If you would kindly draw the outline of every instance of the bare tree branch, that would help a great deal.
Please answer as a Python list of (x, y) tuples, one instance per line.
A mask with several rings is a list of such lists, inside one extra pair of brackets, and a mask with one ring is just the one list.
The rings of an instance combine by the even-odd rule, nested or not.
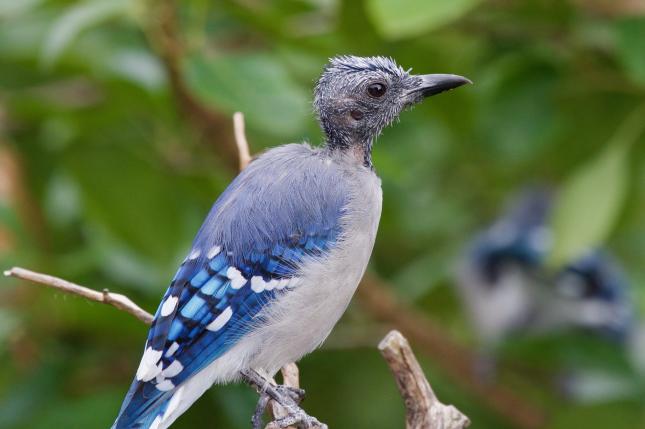
[[(283, 385), (296, 388), (300, 388), (299, 375), (299, 367), (294, 363), (290, 363), (282, 367), (281, 372), (283, 380)], [(270, 400), (268, 408), (273, 416), (275, 421), (288, 415), (287, 411), (278, 403), (274, 400)], [(279, 427), (274, 420), (267, 425), (265, 429), (279, 429)], [(284, 429), (297, 429), (291, 426)]]
[(233, 116), (234, 128), (234, 134), (237, 147), (238, 151), (239, 165), (240, 170), (243, 170), (250, 162), (252, 158), (250, 154), (249, 146), (246, 137), (245, 130), (245, 126), (244, 115), (240, 112), (235, 112)]
[(153, 316), (141, 308), (125, 295), (109, 292), (106, 288), (101, 292), (68, 281), (57, 277), (32, 271), (19, 267), (14, 267), (3, 272), (5, 276), (18, 278), (51, 287), (66, 293), (80, 296), (89, 300), (109, 305), (132, 315), (141, 321), (149, 325), (152, 323)]
[(408, 342), (399, 331), (392, 331), (379, 343), (378, 347), (393, 373), (398, 387), (406, 407), (406, 429), (463, 429), (470, 425), (470, 420), (452, 405), (443, 405), (437, 398), (412, 351)]

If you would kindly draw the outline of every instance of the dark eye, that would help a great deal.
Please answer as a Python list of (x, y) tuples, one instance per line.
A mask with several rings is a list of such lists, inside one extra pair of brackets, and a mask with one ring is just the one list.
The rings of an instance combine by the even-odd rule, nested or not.
[(362, 112), (359, 110), (352, 110), (350, 113), (351, 117), (356, 120), (361, 120), (364, 116), (363, 112)]
[(379, 98), (383, 96), (385, 94), (386, 90), (387, 89), (385, 85), (381, 83), (373, 83), (368, 86), (367, 91), (370, 96), (375, 98)]

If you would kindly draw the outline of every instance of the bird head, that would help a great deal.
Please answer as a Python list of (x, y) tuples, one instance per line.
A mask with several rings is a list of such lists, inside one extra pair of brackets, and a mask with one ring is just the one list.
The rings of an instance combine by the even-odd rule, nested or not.
[(413, 75), (399, 66), (391, 58), (377, 57), (339, 56), (331, 59), (325, 68), (315, 88), (314, 101), (314, 108), (331, 147), (350, 148), (356, 144), (371, 147), (371, 143), (385, 127), (392, 123), (403, 110), (421, 101), (427, 97), (470, 83), (468, 79), (458, 75), (442, 74)]
[(602, 334), (612, 339), (622, 341), (627, 339), (634, 321), (632, 304), (630, 297), (630, 286), (624, 274), (614, 259), (603, 250), (592, 250), (566, 267), (555, 277), (555, 289), (556, 299), (564, 303), (564, 318), (572, 325), (594, 332)]

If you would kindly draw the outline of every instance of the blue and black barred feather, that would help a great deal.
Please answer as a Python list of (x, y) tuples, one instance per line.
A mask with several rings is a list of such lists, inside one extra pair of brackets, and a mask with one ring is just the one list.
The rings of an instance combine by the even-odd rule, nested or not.
[[(167, 381), (177, 386), (203, 368), (231, 347), (252, 326), (251, 321), (267, 303), (274, 299), (277, 293), (288, 293), (288, 288), (280, 290), (267, 290), (257, 293), (250, 288), (248, 280), (240, 289), (234, 289), (226, 273), (231, 266), (225, 252), (221, 251), (218, 255), (202, 263), (203, 267), (196, 272), (194, 261), (187, 261), (179, 270), (157, 312), (148, 339), (147, 347), (164, 351), (161, 360), (162, 368), (169, 368), (176, 361), (180, 362), (183, 369), (173, 377), (158, 377), (147, 382), (134, 381), (129, 394), (131, 398), (127, 408), (123, 410), (117, 428), (133, 427), (139, 417), (151, 409), (157, 407), (153, 415), (163, 412), (170, 395), (168, 391), (158, 389), (159, 382)], [(314, 236), (304, 236), (298, 240), (276, 245), (270, 252), (253, 254), (238, 268), (246, 280), (260, 275), (265, 282), (288, 279), (294, 275), (305, 256), (319, 256), (333, 245), (339, 232), (329, 228)], [(205, 328), (230, 305), (232, 316), (225, 329), (213, 333)], [(160, 313), (165, 300), (176, 294), (180, 297), (177, 309), (172, 316), (162, 317)]]

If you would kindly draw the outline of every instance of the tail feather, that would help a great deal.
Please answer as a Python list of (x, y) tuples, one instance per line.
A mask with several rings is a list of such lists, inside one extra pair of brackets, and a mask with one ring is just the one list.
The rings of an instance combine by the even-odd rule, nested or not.
[(174, 389), (166, 392), (160, 392), (153, 383), (146, 382), (142, 382), (135, 380), (132, 384), (124, 401), (118, 416), (111, 429), (160, 429), (162, 420), (178, 389)]

